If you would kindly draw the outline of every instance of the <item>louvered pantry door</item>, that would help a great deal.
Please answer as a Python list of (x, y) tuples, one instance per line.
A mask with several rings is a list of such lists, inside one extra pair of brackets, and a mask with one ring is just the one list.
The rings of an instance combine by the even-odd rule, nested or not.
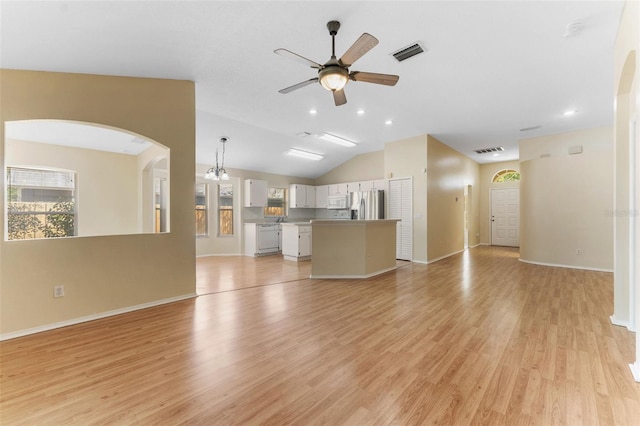
[(413, 234), (412, 191), (412, 178), (404, 178), (402, 179), (393, 179), (389, 180), (389, 218), (394, 219), (400, 219), (397, 225), (396, 236), (396, 258), (402, 260), (412, 260)]

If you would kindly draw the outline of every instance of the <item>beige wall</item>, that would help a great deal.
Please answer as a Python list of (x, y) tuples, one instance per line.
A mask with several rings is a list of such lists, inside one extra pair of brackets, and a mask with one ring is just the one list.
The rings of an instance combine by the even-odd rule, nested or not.
[[(598, 128), (520, 140), (520, 150), (522, 179), (520, 184), (521, 210), (521, 222), (520, 257), (524, 261), (591, 269), (611, 270), (613, 266), (613, 199), (612, 194), (613, 178), (613, 133), (610, 127)], [(583, 154), (568, 155), (568, 147), (582, 145)], [(576, 250), (581, 250), (583, 254), (577, 255)]]
[(433, 261), (460, 251), (464, 249), (464, 190), (466, 185), (471, 185), (470, 215), (469, 246), (479, 245), (479, 233), (480, 201), (478, 196), (479, 190), (479, 164), (444, 144), (432, 136), (428, 136), (427, 195), (427, 203), (428, 209), (427, 222), (428, 260)]
[(356, 156), (315, 180), (315, 185), (320, 185), (381, 179), (383, 178), (385, 162), (385, 156), (383, 150), (363, 154)]
[[(195, 255), (193, 201), (195, 142), (195, 95), (193, 82), (59, 73), (0, 70), (0, 122), (30, 119), (59, 119), (102, 124), (130, 131), (156, 141), (171, 149), (171, 233), (155, 234), (0, 242), (0, 330), (4, 336), (116, 310), (195, 294)], [(65, 284), (66, 297), (53, 299), (53, 285)], [(4, 235), (4, 185), (0, 197), (0, 228)], [(0, 126), (0, 140), (4, 140), (4, 126)], [(4, 163), (4, 146), (0, 152)]]
[[(141, 232), (138, 222), (138, 195), (137, 156), (33, 142), (9, 140), (5, 142), (5, 166), (42, 167), (58, 168), (75, 171), (77, 179), (77, 236), (87, 236), (132, 234)], [(107, 171), (118, 171), (113, 173)]]
[(419, 262), (427, 262), (427, 176), (426, 172), (427, 164), (427, 135), (423, 135), (385, 144), (384, 155), (384, 178), (402, 178), (413, 177), (413, 260)]
[(505, 188), (520, 188), (520, 182), (492, 183), (492, 179), (496, 173), (502, 170), (509, 169), (520, 171), (520, 164), (518, 160), (510, 161), (484, 164), (480, 165), (479, 201), (480, 205), (480, 216), (479, 220), (480, 232), (480, 244), (491, 245), (491, 190)]
[[(196, 167), (197, 181), (208, 184), (209, 195), (209, 209), (208, 213), (209, 235), (196, 238), (196, 256), (223, 255), (242, 255), (244, 251), (243, 221), (249, 221), (254, 222), (259, 221), (276, 220), (274, 219), (264, 219), (262, 208), (244, 208), (244, 179), (257, 179), (267, 181), (270, 187), (288, 188), (290, 184), (301, 184), (314, 185), (314, 180), (310, 179), (238, 169), (225, 168), (231, 177), (229, 182), (234, 185), (234, 215), (234, 236), (217, 236), (218, 222), (217, 211), (218, 205), (217, 198), (218, 182), (204, 180), (203, 175), (210, 166), (199, 164)], [(313, 218), (314, 214), (313, 209), (290, 209), (289, 213), (290, 221), (297, 218), (304, 219)]]
[[(614, 201), (615, 222), (614, 259), (614, 302), (612, 320), (615, 324), (623, 325), (632, 330), (640, 330), (640, 253), (633, 254), (630, 250), (631, 239), (635, 238), (635, 246), (640, 248), (640, 231), (636, 231), (636, 235), (631, 235), (631, 224), (635, 223), (640, 230), (640, 219), (637, 206), (630, 205), (630, 195), (633, 190), (640, 201), (640, 161), (636, 161), (637, 176), (632, 183), (629, 165), (630, 143), (630, 124), (635, 118), (635, 150), (640, 150), (640, 89), (638, 74), (640, 70), (640, 32), (639, 28), (640, 18), (640, 3), (636, 1), (626, 1), (614, 47), (614, 96), (615, 101), (614, 136), (614, 172), (615, 176)], [(640, 381), (640, 333), (636, 333), (636, 360), (632, 367), (636, 380)], [(635, 272), (633, 277), (630, 270), (633, 265)], [(635, 301), (632, 299), (635, 292)]]

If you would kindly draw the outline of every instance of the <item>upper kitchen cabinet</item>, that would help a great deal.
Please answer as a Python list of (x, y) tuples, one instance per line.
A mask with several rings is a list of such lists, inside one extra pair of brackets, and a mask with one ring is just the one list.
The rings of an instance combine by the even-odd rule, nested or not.
[(316, 189), (314, 186), (297, 184), (292, 184), (289, 191), (290, 195), (290, 208), (315, 208), (316, 204)]
[(267, 204), (267, 182), (262, 180), (257, 180), (249, 179), (245, 181), (245, 189), (244, 193), (245, 197), (244, 207), (265, 207)]
[(315, 207), (318, 208), (327, 208), (327, 200), (329, 193), (329, 185), (322, 185), (320, 186), (316, 186), (316, 198)]
[(373, 190), (386, 190), (386, 180), (384, 179), (377, 179), (372, 182), (373, 184)]
[(374, 185), (373, 181), (362, 181), (364, 182), (359, 182), (359, 191), (371, 191), (374, 189)]
[(340, 184), (334, 184), (328, 185), (329, 189), (329, 194), (330, 196), (337, 195), (348, 195), (349, 192), (348, 187), (346, 183), (342, 183)]

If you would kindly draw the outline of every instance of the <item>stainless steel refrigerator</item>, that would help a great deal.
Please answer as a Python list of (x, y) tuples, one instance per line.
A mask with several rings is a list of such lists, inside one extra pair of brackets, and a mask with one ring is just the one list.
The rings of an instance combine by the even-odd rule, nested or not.
[(376, 191), (352, 192), (350, 193), (351, 219), (367, 220), (384, 219), (384, 191), (380, 190), (374, 190)]

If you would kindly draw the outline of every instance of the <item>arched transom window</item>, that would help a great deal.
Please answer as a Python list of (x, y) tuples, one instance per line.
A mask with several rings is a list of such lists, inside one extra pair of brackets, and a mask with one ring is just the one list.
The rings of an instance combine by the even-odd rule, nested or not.
[(520, 174), (518, 171), (511, 169), (505, 169), (498, 172), (493, 176), (492, 183), (516, 182), (520, 180)]

